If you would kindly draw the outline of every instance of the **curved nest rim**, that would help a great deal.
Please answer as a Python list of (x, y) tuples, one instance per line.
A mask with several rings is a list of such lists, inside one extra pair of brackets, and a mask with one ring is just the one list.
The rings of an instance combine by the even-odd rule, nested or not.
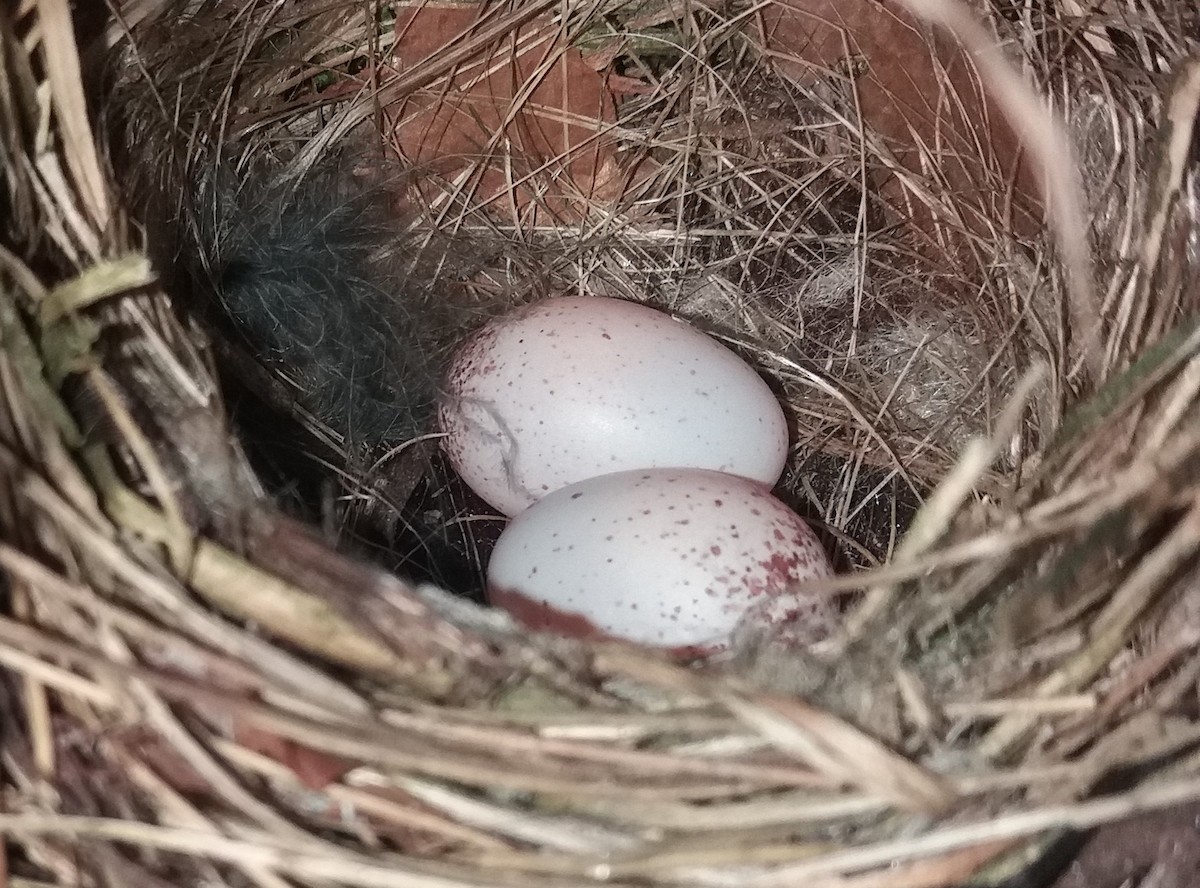
[[(228, 426), (207, 356), (175, 315), (120, 206), (91, 126), (66, 3), (46, 0), (2, 20), (8, 93), (4, 180), (12, 207), (0, 260), (3, 271), (0, 440), (6, 536), (0, 554), (12, 605), (0, 628), (11, 729), (4, 740), (10, 872), (71, 884), (219, 878), (267, 886), (326, 881), (350, 885), (932, 885), (1001, 878), (1058, 830), (1077, 830), (1200, 799), (1195, 702), (1200, 624), (1194, 570), (1200, 538), (1200, 490), (1196, 485), (1196, 294), (1185, 271), (1195, 168), (1189, 152), (1200, 92), (1197, 49), (1157, 34), (1178, 61), (1173, 87), (1161, 97), (1156, 174), (1137, 191), (1136, 248), (1117, 254), (1121, 227), (1090, 229), (1103, 270), (1138, 256), (1110, 285), (1110, 300), (1075, 297), (1106, 323), (1095, 350), (1062, 354), (1050, 392), (1072, 408), (1036, 456), (1024, 459), (1005, 500), (972, 498), (979, 480), (1017, 440), (1037, 374), (947, 471), (886, 566), (837, 580), (830, 588), (866, 589), (834, 660), (825, 651), (780, 662), (767, 651), (742, 672), (697, 672), (628, 646), (525, 637), (504, 618), (333, 552), (316, 532), (266, 506)], [(1072, 239), (1039, 282), (1058, 293), (1083, 260)], [(1111, 27), (1082, 21), (1071, 32), (1100, 54)], [(960, 6), (912, 4), (954, 26)], [(1015, 638), (989, 638), (1003, 609)], [(1007, 690), (977, 695), (982, 672)]]

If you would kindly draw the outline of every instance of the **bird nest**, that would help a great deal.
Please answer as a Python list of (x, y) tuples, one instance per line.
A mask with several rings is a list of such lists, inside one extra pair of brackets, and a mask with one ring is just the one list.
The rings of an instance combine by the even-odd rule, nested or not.
[[(0, 551), (5, 865), (10, 885), (683, 886), (913, 886), (1014, 884), (1063, 855), (1064, 837), (1200, 799), (1200, 416), (1200, 198), (1194, 134), (1200, 91), (1200, 26), (1193, 3), (1095, 4), (793, 2), (762, 5), (514, 2), (438, 6), (313, 0), (114, 3), (105, 11), (35, 0), (0, 15), (4, 225), (0, 264)], [(430, 329), (419, 354), (441, 354), (469, 320), (554, 291), (600, 293), (659, 303), (722, 335), (777, 384), (792, 419), (796, 452), (781, 491), (819, 526), (841, 570), (812, 593), (837, 596), (842, 615), (833, 635), (803, 651), (754, 637), (720, 663), (684, 664), (656, 650), (531, 634), (378, 541), (420, 511), (461, 529), (479, 512), (447, 487), (429, 448), (356, 440), (337, 424), (337, 398), (304, 402), (311, 381), (293, 359), (263, 362), (208, 314), (186, 252), (206, 237), (204, 188), (222, 188), (216, 160), (274, 183), (318, 182), (335, 155), (389, 194), (407, 259), (404, 297)], [(331, 468), (316, 495), (295, 495), (269, 446), (282, 425), (253, 426), (261, 403), (294, 420), (305, 460)], [(271, 189), (240, 206), (277, 209)]]

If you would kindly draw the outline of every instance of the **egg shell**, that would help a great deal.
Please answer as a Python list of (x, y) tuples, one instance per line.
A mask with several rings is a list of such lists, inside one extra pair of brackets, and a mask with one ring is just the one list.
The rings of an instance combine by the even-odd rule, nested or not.
[(783, 410), (766, 382), (736, 354), (691, 325), (644, 305), (605, 297), (557, 297), (532, 304), (486, 324), (461, 347), (451, 364), (439, 413), (444, 449), (456, 471), (481, 498), (506, 515), (515, 515), (549, 492), (596, 475), (637, 468), (685, 466), (723, 471), (773, 485), (780, 477), (788, 455), (788, 430)]
[(723, 473), (692, 469), (653, 469), (621, 472), (588, 479), (551, 493), (511, 522), (498, 539), (488, 567), (488, 601), (508, 611), (529, 628), (575, 637), (611, 637), (688, 653), (710, 653), (726, 647), (734, 630), (740, 626), (794, 627), (793, 639), (812, 640), (827, 634), (835, 615), (829, 597), (794, 591), (799, 582), (831, 575), (828, 557), (807, 523), (758, 483)]

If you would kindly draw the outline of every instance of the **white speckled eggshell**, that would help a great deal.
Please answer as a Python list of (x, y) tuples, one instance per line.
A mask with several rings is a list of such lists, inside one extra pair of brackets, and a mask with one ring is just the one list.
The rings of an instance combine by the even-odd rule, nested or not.
[(832, 620), (832, 606), (826, 597), (794, 592), (797, 582), (831, 575), (826, 552), (806, 523), (762, 486), (742, 478), (705, 470), (654, 469), (622, 472), (588, 479), (550, 494), (512, 521), (502, 534), (488, 564), (488, 591), (490, 603), (507, 610), (528, 627), (578, 637), (613, 637), (657, 647), (707, 653), (723, 648), (742, 619), (763, 627), (800, 623), (792, 637), (823, 636)]
[(515, 515), (549, 492), (596, 475), (635, 468), (681, 466), (724, 471), (774, 485), (783, 471), (789, 446), (785, 415), (768, 385), (734, 353), (699, 330), (664, 313), (636, 303), (601, 297), (557, 297), (532, 304), (487, 324), (464, 344), (452, 362), (439, 412), (444, 449), (457, 472), (479, 496), (506, 515)]

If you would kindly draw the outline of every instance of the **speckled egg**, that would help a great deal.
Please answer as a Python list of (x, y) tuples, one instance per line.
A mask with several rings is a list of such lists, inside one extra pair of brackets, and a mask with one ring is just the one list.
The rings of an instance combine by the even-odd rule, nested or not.
[(794, 638), (823, 636), (834, 618), (828, 597), (794, 591), (801, 581), (829, 576), (832, 571), (825, 552), (807, 523), (758, 483), (723, 473), (692, 469), (653, 469), (621, 472), (592, 478), (555, 491), (514, 519), (500, 536), (488, 567), (488, 598), (530, 628), (574, 637), (612, 637), (687, 653), (708, 653), (723, 649), (742, 620), (765, 627), (788, 624)]
[(598, 297), (558, 297), (535, 303), (488, 323), (465, 343), (451, 363), (439, 412), (444, 449), (456, 471), (481, 498), (506, 515), (515, 515), (551, 491), (595, 475), (645, 467), (684, 466), (722, 471), (774, 485), (787, 459), (788, 434), (784, 413), (767, 383), (736, 354), (696, 328), (655, 309), (622, 300)]

